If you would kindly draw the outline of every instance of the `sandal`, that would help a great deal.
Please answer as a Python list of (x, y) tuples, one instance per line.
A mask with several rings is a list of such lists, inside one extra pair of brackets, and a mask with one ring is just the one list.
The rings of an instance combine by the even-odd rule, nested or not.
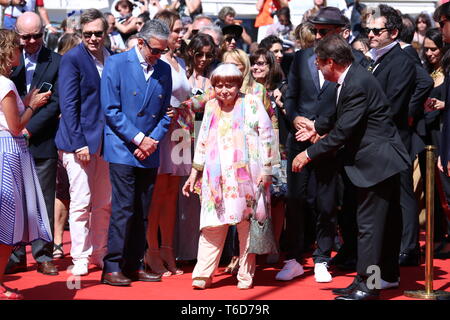
[(237, 256), (233, 256), (230, 262), (226, 268), (224, 270), (225, 273), (233, 274), (233, 275), (238, 273), (239, 267), (239, 257)]
[(62, 242), (61, 244), (56, 244), (55, 242), (53, 250), (53, 258), (56, 259), (63, 259), (64, 257), (64, 253), (63, 246)]
[(159, 249), (148, 249), (147, 253), (145, 256), (145, 265), (147, 269), (152, 271), (153, 273), (160, 274), (164, 277), (172, 276), (172, 272), (166, 269), (160, 256), (160, 252)]
[(173, 248), (168, 246), (161, 246), (160, 253), (161, 258), (163, 261), (167, 269), (174, 275), (181, 275), (185, 272), (182, 270), (177, 268), (175, 262), (175, 260), (173, 252)]
[(23, 300), (24, 298), (24, 296), (17, 291), (17, 289), (12, 290), (10, 289), (0, 285), (0, 300)]

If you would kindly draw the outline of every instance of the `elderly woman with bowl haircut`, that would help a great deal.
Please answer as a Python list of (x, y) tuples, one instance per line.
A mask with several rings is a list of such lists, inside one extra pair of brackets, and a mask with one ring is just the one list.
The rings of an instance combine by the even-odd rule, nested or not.
[[(205, 112), (198, 139), (191, 174), (183, 188), (183, 194), (189, 196), (199, 181), (201, 201), (200, 226), (201, 233), (196, 266), (193, 272), (193, 288), (204, 289), (211, 285), (213, 275), (218, 266), (229, 225), (236, 225), (239, 234), (240, 250), (239, 270), (237, 276), (239, 290), (252, 288), (255, 269), (255, 255), (248, 253), (250, 218), (252, 211), (252, 204), (255, 200), (258, 188), (262, 183), (266, 189), (271, 185), (273, 131), (271, 122), (260, 99), (250, 94), (240, 93), (243, 78), (242, 74), (234, 64), (221, 64), (212, 72), (211, 81), (216, 96), (206, 104)], [(258, 198), (256, 218), (262, 221), (266, 215), (263, 198)]]

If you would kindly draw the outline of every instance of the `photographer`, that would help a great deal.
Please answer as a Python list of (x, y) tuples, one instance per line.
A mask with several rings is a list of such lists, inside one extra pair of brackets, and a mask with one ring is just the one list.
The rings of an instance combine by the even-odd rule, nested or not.
[(0, 5), (4, 6), (5, 8), (3, 26), (3, 28), (8, 29), (14, 29), (16, 22), (17, 18), (25, 12), (29, 11), (34, 12), (36, 7), (46, 29), (52, 33), (56, 33), (57, 29), (52, 26), (49, 19), (47, 11), (44, 6), (44, 0), (0, 0)]

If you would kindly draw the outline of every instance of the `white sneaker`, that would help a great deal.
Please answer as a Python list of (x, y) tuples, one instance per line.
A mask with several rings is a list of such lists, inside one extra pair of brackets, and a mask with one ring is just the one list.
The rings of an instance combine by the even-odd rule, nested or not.
[(295, 259), (291, 259), (291, 260), (284, 261), (285, 263), (284, 267), (277, 274), (275, 278), (277, 280), (287, 281), (291, 280), (296, 277), (302, 275), (304, 272), (302, 265), (298, 263)]
[(73, 275), (77, 276), (81, 276), (89, 274), (88, 273), (88, 263), (84, 261), (78, 261), (80, 262), (75, 262), (73, 266), (72, 265), (70, 271)]
[(315, 278), (316, 282), (321, 283), (331, 282), (332, 281), (332, 277), (330, 273), (328, 271), (328, 267), (327, 262), (323, 262), (321, 263), (316, 263), (314, 269)]
[(381, 289), (383, 289), (398, 288), (399, 286), (399, 281), (394, 282), (390, 282), (384, 281), (382, 278), (381, 280)]

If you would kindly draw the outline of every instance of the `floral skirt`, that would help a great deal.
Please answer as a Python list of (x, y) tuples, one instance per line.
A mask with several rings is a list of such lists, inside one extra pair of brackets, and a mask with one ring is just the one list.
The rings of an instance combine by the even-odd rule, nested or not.
[(14, 137), (7, 131), (0, 131), (0, 243), (13, 246), (21, 244), (27, 244), (35, 240), (41, 239), (47, 242), (52, 242), (52, 237), (47, 212), (42, 192), (34, 166), (34, 162), (29, 152), (25, 138), (21, 137)]

